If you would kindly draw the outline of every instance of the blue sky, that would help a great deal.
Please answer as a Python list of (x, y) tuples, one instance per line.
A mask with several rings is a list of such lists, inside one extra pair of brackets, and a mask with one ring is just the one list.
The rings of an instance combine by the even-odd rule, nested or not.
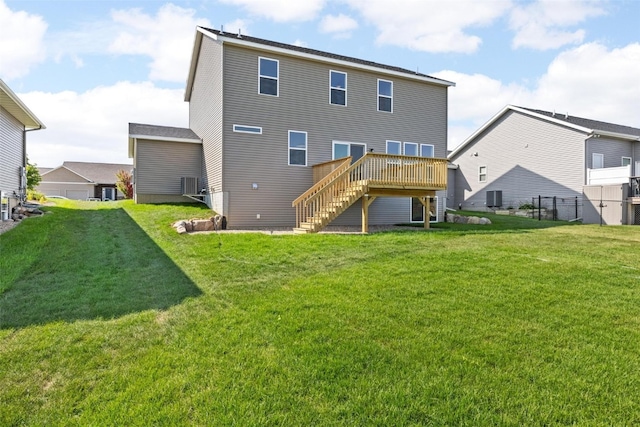
[(217, 28), (224, 24), (225, 30), (308, 47), (407, 68), (456, 82), (456, 87), (449, 89), (449, 149), (454, 148), (508, 103), (640, 127), (640, 1), (628, 0), (593, 1), (425, 0), (274, 0), (114, 1), (0, 0), (0, 76), (48, 128), (28, 135), (29, 159), (41, 166), (57, 166), (66, 160), (127, 163), (127, 127), (129, 122), (188, 127), (188, 107), (182, 98), (197, 24)]

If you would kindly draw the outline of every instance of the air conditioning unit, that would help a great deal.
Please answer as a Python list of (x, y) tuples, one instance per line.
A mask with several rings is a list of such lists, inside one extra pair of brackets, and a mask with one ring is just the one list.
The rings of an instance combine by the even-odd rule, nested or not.
[(494, 190), (496, 191), (487, 191), (486, 194), (486, 206), (489, 207), (501, 207), (502, 205), (502, 191), (498, 190)]
[(201, 185), (200, 178), (196, 177), (181, 177), (181, 186), (182, 194), (193, 195), (200, 195)]

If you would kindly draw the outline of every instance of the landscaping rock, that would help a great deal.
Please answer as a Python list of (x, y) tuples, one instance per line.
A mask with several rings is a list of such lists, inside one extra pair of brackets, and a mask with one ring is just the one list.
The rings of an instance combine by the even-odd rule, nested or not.
[(466, 224), (489, 225), (492, 223), (487, 217), (466, 216), (449, 213), (446, 213), (446, 221), (452, 223)]
[(214, 224), (212, 221), (208, 220), (192, 220), (191, 222), (193, 229), (192, 231), (210, 231), (214, 230)]

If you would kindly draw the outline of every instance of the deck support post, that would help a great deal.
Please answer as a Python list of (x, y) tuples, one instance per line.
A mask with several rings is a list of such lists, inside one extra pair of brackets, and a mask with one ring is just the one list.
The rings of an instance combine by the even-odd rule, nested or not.
[(370, 204), (376, 199), (376, 196), (371, 196), (367, 194), (365, 194), (362, 198), (362, 233), (368, 233), (368, 212)]
[(430, 197), (420, 197), (419, 199), (420, 201), (423, 205), (425, 209), (424, 216), (424, 229), (429, 229), (430, 227)]

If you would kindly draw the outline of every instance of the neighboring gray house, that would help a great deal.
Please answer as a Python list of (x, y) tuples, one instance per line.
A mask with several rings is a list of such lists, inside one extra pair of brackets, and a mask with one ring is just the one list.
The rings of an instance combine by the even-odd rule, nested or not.
[[(213, 210), (226, 216), (230, 227), (293, 226), (302, 222), (314, 232), (340, 213), (319, 212), (336, 198), (347, 199), (337, 210), (346, 210), (332, 223), (356, 225), (366, 217), (369, 224), (403, 223), (424, 220), (423, 203), (432, 211), (432, 221), (440, 217), (443, 207), (435, 193), (446, 188), (447, 89), (453, 83), (408, 70), (267, 40), (198, 27), (184, 100), (189, 102), (189, 130), (130, 124), (129, 155), (134, 158), (136, 201), (174, 201), (184, 194), (204, 200)], [(326, 196), (336, 184), (324, 189), (329, 179), (327, 173), (338, 181), (351, 177), (345, 193)], [(360, 178), (356, 184), (354, 171), (347, 171), (349, 164), (339, 160), (351, 156)], [(350, 205), (361, 199), (366, 200), (361, 207)], [(190, 191), (183, 191), (178, 178), (189, 187)]]
[(32, 130), (45, 129), (44, 125), (26, 106), (8, 86), (0, 78), (0, 220), (9, 219), (11, 208), (23, 200), (26, 193), (26, 142), (27, 132)]
[[(454, 197), (450, 206), (473, 210), (491, 210), (511, 207), (516, 208), (525, 203), (537, 202), (540, 195), (542, 205), (551, 208), (554, 195), (559, 219), (584, 218), (585, 222), (598, 222), (600, 217), (599, 208), (600, 200), (593, 199), (602, 186), (618, 186), (617, 195), (607, 206), (611, 214), (603, 213), (609, 219), (606, 223), (637, 223), (640, 219), (640, 213), (636, 214), (640, 199), (634, 198), (638, 180), (634, 177), (640, 176), (640, 129), (556, 113), (508, 105), (468, 138), (447, 157), (456, 168)], [(598, 204), (598, 214), (594, 217), (594, 204)], [(589, 189), (595, 185), (598, 190)]]
[(55, 168), (39, 168), (42, 179), (36, 190), (46, 196), (62, 196), (70, 199), (81, 200), (116, 200), (125, 196), (116, 189), (116, 175), (118, 171), (123, 170), (127, 172), (132, 172), (132, 164), (124, 164), (77, 162), (64, 161), (62, 165)]

